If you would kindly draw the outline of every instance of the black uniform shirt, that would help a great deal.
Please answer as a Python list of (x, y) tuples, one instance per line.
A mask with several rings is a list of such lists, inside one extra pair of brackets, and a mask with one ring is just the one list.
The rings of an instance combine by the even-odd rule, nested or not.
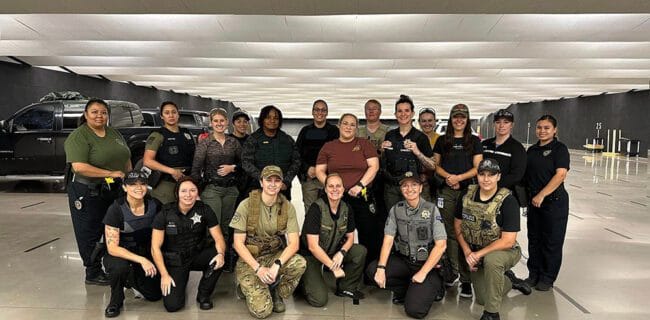
[(312, 123), (302, 128), (296, 141), (296, 145), (300, 154), (301, 162), (301, 173), (305, 174), (310, 166), (315, 166), (318, 155), (321, 149), (325, 143), (339, 138), (339, 129), (335, 126), (326, 122), (323, 128), (318, 128)]
[(182, 252), (190, 251), (198, 247), (208, 234), (208, 229), (219, 225), (217, 217), (210, 207), (198, 200), (193, 207), (185, 215), (179, 211), (177, 201), (164, 205), (162, 211), (155, 217), (152, 227), (157, 230), (161, 230), (165, 231), (165, 237), (163, 245), (163, 251)]
[[(413, 127), (412, 127), (406, 136), (402, 136), (399, 128), (392, 129), (386, 133), (384, 141), (390, 141), (392, 145), (392, 149), (384, 149), (382, 158), (383, 168), (389, 176), (396, 177), (401, 175), (405, 172), (411, 170), (397, 170), (397, 168), (403, 167), (394, 162), (404, 161), (404, 157), (416, 157), (409, 151), (405, 151), (404, 142), (407, 139), (415, 143), (422, 154), (429, 158), (433, 156), (433, 152), (427, 136), (419, 130)], [(419, 170), (421, 173), (423, 171), (423, 167), (417, 159), (416, 159)]]
[[(464, 150), (463, 142), (463, 138), (454, 138), (452, 148), (448, 153), (445, 149), (445, 134), (437, 139), (433, 152), (441, 156), (441, 167), (447, 172), (451, 174), (463, 174), (474, 167), (473, 161), (473, 157), (478, 154), (482, 154), (483, 150), (479, 137), (472, 135), (472, 146), (471, 150), (467, 151)], [(468, 184), (467, 179), (460, 184)]]
[(242, 145), (243, 147), (244, 143), (249, 136), (248, 134), (247, 134), (242, 137), (235, 136), (235, 135), (231, 133), (227, 135), (236, 138), (239, 143), (241, 147)]
[[(120, 229), (120, 246), (125, 247), (124, 245), (125, 241), (130, 241), (126, 238), (131, 238), (136, 243), (138, 247), (150, 249), (151, 243), (151, 225), (143, 225), (131, 226), (136, 230), (131, 230), (131, 232), (125, 232), (124, 227), (124, 216), (121, 207), (125, 202), (125, 198), (119, 198), (109, 207), (103, 220), (104, 225)], [(156, 206), (155, 215), (159, 210), (161, 205), (159, 201), (147, 197), (144, 202), (145, 206), (145, 215), (147, 214), (150, 204)], [(143, 216), (142, 218), (147, 218)]]
[[(514, 196), (510, 193), (504, 200), (498, 212), (497, 211), (496, 221), (503, 232), (520, 232), (520, 224), (519, 205)], [(454, 214), (455, 218), (462, 220), (462, 200), (465, 194), (463, 194), (460, 198)], [(473, 201), (485, 204), (491, 202), (495, 195), (486, 201), (480, 200), (480, 192), (477, 190)]]
[[(551, 142), (543, 146), (539, 146), (539, 142), (529, 147), (527, 151), (527, 168), (525, 178), (528, 187), (532, 195), (535, 195), (545, 187), (556, 173), (556, 168), (566, 168), (568, 171), (570, 167), (570, 156), (567, 146), (555, 138)], [(555, 190), (563, 190), (563, 183)]]
[(482, 141), (483, 149), (483, 158), (492, 158), (498, 161), (501, 171), (501, 178), (497, 185), (500, 187), (505, 187), (511, 190), (523, 179), (526, 167), (526, 152), (522, 144), (511, 136), (502, 144), (496, 147), (496, 138), (492, 138)]

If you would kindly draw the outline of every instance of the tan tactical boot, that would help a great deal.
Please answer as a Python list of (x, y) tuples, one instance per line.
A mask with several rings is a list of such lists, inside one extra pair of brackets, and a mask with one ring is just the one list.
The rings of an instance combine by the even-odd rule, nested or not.
[(283, 300), (278, 293), (277, 290), (272, 290), (270, 291), (271, 295), (273, 304), (273, 312), (277, 313), (281, 313), (285, 312), (286, 308), (285, 304)]

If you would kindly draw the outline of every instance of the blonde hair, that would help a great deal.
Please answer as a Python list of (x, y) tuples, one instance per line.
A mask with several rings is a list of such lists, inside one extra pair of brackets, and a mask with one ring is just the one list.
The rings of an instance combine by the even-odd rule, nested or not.
[(228, 115), (226, 110), (222, 108), (213, 108), (210, 112), (210, 120), (212, 120), (214, 116), (218, 114), (223, 116), (227, 121), (228, 119)]

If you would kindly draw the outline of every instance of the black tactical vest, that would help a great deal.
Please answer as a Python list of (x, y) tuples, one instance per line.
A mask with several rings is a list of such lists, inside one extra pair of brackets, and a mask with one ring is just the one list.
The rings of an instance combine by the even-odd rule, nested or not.
[(125, 248), (137, 254), (137, 251), (143, 248), (150, 249), (151, 243), (152, 223), (158, 211), (157, 203), (152, 199), (145, 199), (146, 203), (146, 209), (145, 214), (141, 216), (137, 216), (133, 214), (126, 199), (120, 206), (120, 208), (123, 218), (123, 226), (121, 231), (120, 229), (120, 246)]
[(179, 253), (181, 260), (185, 263), (192, 257), (200, 252), (204, 247), (207, 234), (207, 224), (204, 216), (207, 214), (207, 205), (200, 201), (197, 201), (193, 208), (184, 216), (178, 209), (177, 202), (168, 203), (163, 206), (161, 214), (164, 214), (166, 218), (165, 225), (165, 237), (163, 246), (166, 253), (170, 252)]
[(180, 128), (178, 133), (173, 132), (162, 126), (161, 128), (155, 131), (159, 132), (163, 137), (163, 141), (156, 153), (156, 161), (169, 167), (176, 168), (191, 168), (195, 149), (195, 142), (189, 130), (185, 128)]

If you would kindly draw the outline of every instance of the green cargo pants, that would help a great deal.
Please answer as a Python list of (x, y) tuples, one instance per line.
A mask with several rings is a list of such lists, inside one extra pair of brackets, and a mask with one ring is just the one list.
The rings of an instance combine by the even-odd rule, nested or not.
[[(328, 301), (328, 288), (322, 270), (329, 273), (329, 268), (324, 266), (321, 262), (313, 256), (306, 256), (307, 267), (301, 281), (301, 289), (306, 298), (307, 302), (314, 307), (321, 307), (326, 305)], [(345, 256), (343, 260), (343, 270), (346, 276), (337, 281), (339, 290), (347, 290), (353, 292), (359, 289), (362, 279), (367, 251), (365, 247), (358, 244), (354, 244)], [(332, 274), (331, 278), (334, 278)]]
[(445, 225), (445, 230), (448, 236), (446, 253), (449, 259), (454, 272), (460, 274), (460, 281), (463, 283), (470, 283), (470, 272), (463, 254), (455, 235), (454, 226), (454, 222), (455, 212), (461, 196), (464, 190), (454, 190), (447, 186), (444, 186), (438, 194), (437, 204)]
[(499, 312), (501, 305), (502, 299), (512, 287), (511, 281), (504, 275), (505, 271), (509, 270), (521, 259), (521, 251), (519, 246), (508, 250), (493, 251), (483, 257), (482, 264), (477, 271), (471, 273), (471, 279), (476, 295), (476, 303), (484, 305), (484, 309), (489, 312), (494, 313)]

